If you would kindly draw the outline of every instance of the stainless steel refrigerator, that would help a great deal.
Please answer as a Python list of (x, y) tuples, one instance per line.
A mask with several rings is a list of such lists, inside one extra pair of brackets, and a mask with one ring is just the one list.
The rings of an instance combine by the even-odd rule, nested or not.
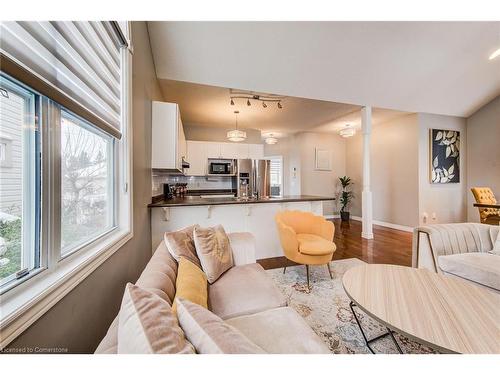
[(270, 197), (270, 160), (258, 159), (238, 159), (237, 164), (237, 173), (236, 177), (237, 187), (237, 196), (244, 199), (249, 198), (266, 199)]

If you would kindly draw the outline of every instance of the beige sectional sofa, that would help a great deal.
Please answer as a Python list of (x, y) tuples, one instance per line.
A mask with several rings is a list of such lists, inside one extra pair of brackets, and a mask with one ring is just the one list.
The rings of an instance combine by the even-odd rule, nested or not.
[[(240, 331), (253, 342), (269, 353), (298, 353), (329, 354), (329, 349), (296, 311), (287, 306), (287, 300), (277, 288), (261, 266), (255, 261), (255, 240), (250, 233), (229, 233), (235, 266), (225, 273), (214, 283), (208, 286), (209, 309), (228, 323)], [(162, 240), (136, 283), (140, 287), (153, 292), (171, 304), (175, 295), (175, 285), (177, 273), (177, 263), (170, 254)], [(117, 337), (118, 317), (116, 317), (95, 353), (117, 353)]]
[(413, 242), (412, 267), (425, 268), (438, 273), (467, 280), (496, 292), (500, 292), (500, 255), (494, 251), (495, 244), (498, 239), (500, 226), (476, 223), (455, 223), (451, 224), (438, 224), (418, 227), (414, 229)]

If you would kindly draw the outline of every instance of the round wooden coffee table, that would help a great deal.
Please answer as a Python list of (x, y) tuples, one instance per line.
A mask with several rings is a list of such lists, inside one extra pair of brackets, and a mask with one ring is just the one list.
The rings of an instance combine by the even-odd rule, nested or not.
[[(373, 352), (370, 343), (384, 336), (390, 335), (399, 351), (402, 352), (393, 335), (394, 331), (411, 338), (423, 344), (445, 353), (500, 353), (500, 295), (462, 280), (434, 273), (427, 270), (392, 265), (373, 264), (354, 267), (346, 272), (343, 277), (343, 288), (351, 300), (351, 309), (369, 349)], [(386, 327), (388, 332), (371, 339), (367, 338), (353, 308), (353, 304)]]

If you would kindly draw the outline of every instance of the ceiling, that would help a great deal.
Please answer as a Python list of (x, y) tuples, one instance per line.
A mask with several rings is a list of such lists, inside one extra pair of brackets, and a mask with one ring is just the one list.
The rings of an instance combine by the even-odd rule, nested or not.
[[(155, 65), (158, 78), (249, 90), (356, 105), (364, 105), (410, 112), (423, 112), (466, 117), (500, 94), (500, 59), (488, 60), (489, 55), (500, 46), (500, 22), (147, 22)], [(340, 113), (348, 108), (343, 105), (335, 109)]]
[[(190, 126), (215, 127), (229, 129), (235, 127), (235, 110), (239, 110), (238, 121), (239, 127), (244, 128), (259, 129), (262, 133), (280, 137), (303, 131), (336, 132), (349, 123), (356, 128), (360, 128), (360, 106), (292, 97), (285, 97), (282, 101), (283, 109), (278, 109), (275, 103), (268, 103), (267, 108), (263, 108), (262, 103), (254, 100), (251, 101), (251, 106), (246, 105), (246, 99), (234, 99), (235, 105), (230, 105), (230, 89), (226, 88), (167, 80), (160, 80), (160, 86), (165, 100), (179, 104), (182, 118), (184, 124)], [(380, 109), (373, 109), (373, 124), (389, 120), (405, 113), (396, 111)]]

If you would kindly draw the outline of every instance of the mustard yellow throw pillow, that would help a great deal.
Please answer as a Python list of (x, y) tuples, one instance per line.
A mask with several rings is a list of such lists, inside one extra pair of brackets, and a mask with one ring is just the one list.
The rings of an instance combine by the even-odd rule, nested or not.
[(174, 302), (172, 309), (176, 314), (177, 310), (177, 304), (176, 302), (177, 298), (182, 298), (204, 307), (204, 308), (208, 308), (207, 277), (203, 271), (196, 265), (186, 258), (180, 257), (176, 282), (176, 292)]

